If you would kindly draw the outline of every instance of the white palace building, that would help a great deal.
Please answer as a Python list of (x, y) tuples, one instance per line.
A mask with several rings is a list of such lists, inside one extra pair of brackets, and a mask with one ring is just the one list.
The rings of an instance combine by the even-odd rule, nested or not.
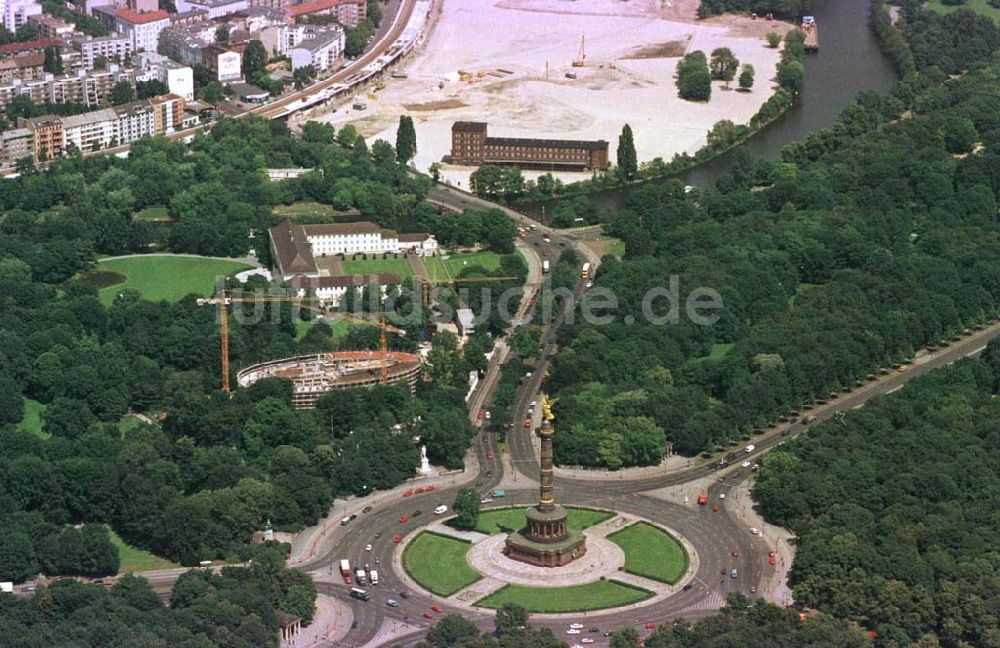
[(297, 225), (287, 221), (268, 230), (273, 255), (275, 280), (286, 281), (294, 277), (318, 278), (326, 274), (317, 266), (316, 259), (327, 256), (360, 254), (409, 253), (425, 256), (434, 254), (438, 248), (437, 241), (432, 235), (424, 233), (400, 234), (393, 230), (380, 228), (375, 223), (367, 222)]

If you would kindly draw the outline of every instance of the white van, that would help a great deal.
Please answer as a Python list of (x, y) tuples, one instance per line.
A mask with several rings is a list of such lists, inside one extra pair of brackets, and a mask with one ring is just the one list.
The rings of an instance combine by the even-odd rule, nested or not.
[(752, 453), (755, 449), (755, 445), (751, 444), (751, 445), (746, 446), (745, 451), (747, 454)]
[(377, 570), (373, 569), (369, 572), (369, 580), (371, 585), (378, 585), (379, 579)]
[(445, 505), (440, 505), (434, 509), (434, 514), (437, 515), (441, 515), (447, 512), (449, 508)]

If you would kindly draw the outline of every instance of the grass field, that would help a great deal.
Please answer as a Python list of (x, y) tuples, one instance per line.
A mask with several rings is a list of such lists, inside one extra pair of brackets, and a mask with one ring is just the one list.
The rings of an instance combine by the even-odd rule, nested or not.
[(35, 400), (25, 398), (23, 406), (24, 410), (23, 418), (17, 425), (18, 428), (36, 435), (42, 438), (47, 438), (50, 436), (42, 431), (42, 421), (41, 416), (47, 406)]
[(611, 255), (621, 259), (625, 252), (625, 243), (619, 239), (611, 237), (604, 237), (596, 239), (588, 240), (584, 241), (585, 245), (594, 251), (600, 257), (607, 255)]
[(971, 9), (977, 13), (990, 17), (996, 22), (1000, 19), (1000, 10), (990, 5), (988, 0), (968, 0), (964, 4), (958, 5), (945, 5), (939, 0), (931, 0), (928, 7), (939, 14), (949, 14), (959, 9), (966, 8)]
[(442, 282), (458, 277), (464, 268), (478, 265), (488, 271), (494, 270), (500, 266), (501, 255), (487, 252), (481, 252), (470, 254), (458, 254), (449, 256), (445, 258), (439, 257), (424, 258), (424, 263), (430, 278), (434, 282)]
[(148, 552), (129, 545), (122, 540), (113, 530), (109, 529), (111, 541), (119, 550), (120, 561), (119, 574), (134, 572), (175, 568), (179, 565), (168, 560), (154, 555)]
[(506, 603), (513, 603), (523, 606), (528, 612), (553, 613), (580, 612), (628, 605), (651, 597), (653, 592), (612, 580), (602, 580), (583, 585), (549, 588), (535, 588), (509, 584), (475, 603), (478, 607), (497, 608)]
[[(501, 532), (501, 527), (518, 530), (525, 526), (526, 520), (523, 506), (488, 510), (481, 513), (476, 531), (487, 534), (492, 534)], [(604, 511), (574, 507), (566, 507), (567, 513), (567, 527), (571, 530), (579, 531), (600, 523), (612, 517), (615, 513)]]
[(621, 547), (625, 554), (626, 560), (623, 570), (632, 574), (671, 584), (676, 583), (686, 572), (688, 565), (688, 555), (679, 542), (666, 532), (648, 523), (640, 522), (607, 536), (607, 539)]
[(424, 588), (440, 596), (449, 596), (481, 579), (481, 575), (470, 567), (465, 557), (472, 544), (462, 540), (424, 531), (408, 544), (403, 554), (403, 565), (409, 575)]
[(170, 218), (167, 207), (163, 206), (150, 206), (134, 214), (134, 220), (139, 221), (144, 221), (168, 219)]
[(390, 257), (385, 259), (379, 258), (370, 258), (366, 260), (353, 260), (347, 259), (343, 261), (344, 272), (349, 275), (388, 273), (397, 275), (404, 279), (414, 275), (408, 260), (404, 258), (394, 258)]
[(271, 212), (280, 217), (295, 219), (302, 219), (306, 221), (325, 222), (333, 222), (339, 217), (349, 217), (356, 218), (359, 213), (355, 210), (344, 212), (339, 212), (330, 205), (309, 201), (302, 201), (286, 205), (276, 205)]
[[(341, 319), (333, 321), (325, 321), (329, 325), (332, 331), (332, 337), (336, 339), (344, 338), (351, 326), (346, 320)], [(295, 338), (298, 342), (302, 339), (315, 322), (313, 321), (299, 321), (296, 325), (296, 334)]]
[(206, 296), (213, 293), (216, 277), (229, 276), (252, 267), (241, 262), (193, 257), (167, 256), (155, 256), (151, 255), (100, 262), (94, 269), (100, 273), (114, 272), (126, 277), (123, 283), (102, 287), (99, 292), (101, 301), (109, 305), (118, 293), (125, 289), (137, 290), (146, 299), (152, 301), (176, 301), (190, 293)]

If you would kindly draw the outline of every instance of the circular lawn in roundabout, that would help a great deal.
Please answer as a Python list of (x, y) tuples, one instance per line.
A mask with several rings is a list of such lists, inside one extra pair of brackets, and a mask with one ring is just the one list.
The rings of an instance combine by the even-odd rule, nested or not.
[(566, 613), (590, 611), (624, 606), (639, 602), (653, 596), (653, 592), (625, 583), (611, 579), (603, 579), (590, 583), (560, 587), (532, 587), (508, 584), (474, 604), (479, 607), (498, 608), (507, 603), (515, 603), (534, 613)]
[(688, 570), (689, 560), (687, 553), (681, 543), (664, 530), (647, 522), (638, 522), (608, 535), (607, 539), (621, 547), (626, 560), (622, 571), (669, 584), (675, 584)]
[(483, 576), (469, 566), (466, 556), (471, 546), (469, 541), (428, 531), (422, 531), (405, 548), (402, 558), (403, 567), (414, 581), (427, 590), (439, 596), (447, 597), (481, 579)]

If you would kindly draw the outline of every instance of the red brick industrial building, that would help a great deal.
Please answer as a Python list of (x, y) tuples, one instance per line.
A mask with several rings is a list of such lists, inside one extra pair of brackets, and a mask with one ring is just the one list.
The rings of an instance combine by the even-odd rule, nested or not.
[(507, 165), (527, 169), (552, 170), (572, 170), (605, 169), (608, 164), (608, 142), (604, 140), (591, 141), (583, 140), (557, 140), (522, 138), (487, 137), (487, 123), (459, 121), (453, 124), (451, 155), (446, 161), (459, 165), (480, 166), (486, 164)]

